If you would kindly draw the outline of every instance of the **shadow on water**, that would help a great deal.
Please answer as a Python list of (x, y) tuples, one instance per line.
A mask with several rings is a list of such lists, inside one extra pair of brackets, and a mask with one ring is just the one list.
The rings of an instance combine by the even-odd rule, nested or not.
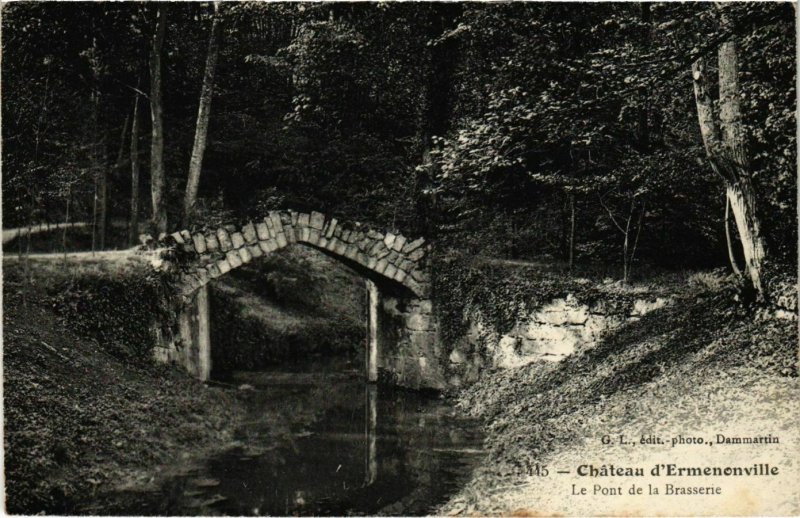
[(329, 361), (293, 371), (237, 372), (236, 382), (254, 387), (247, 394), (248, 414), (237, 433), (237, 445), (208, 458), (200, 467), (166, 481), (157, 491), (130, 491), (110, 495), (103, 506), (103, 514), (192, 515), (427, 515), (465, 483), (480, 459), (482, 439), (476, 422), (457, 417), (445, 400), (427, 395), (366, 384), (358, 369)]

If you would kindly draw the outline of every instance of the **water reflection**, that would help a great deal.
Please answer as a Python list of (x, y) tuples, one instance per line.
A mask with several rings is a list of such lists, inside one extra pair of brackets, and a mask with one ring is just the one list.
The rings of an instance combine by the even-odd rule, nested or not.
[(205, 515), (296, 515), (427, 514), (465, 482), (479, 457), (481, 439), (475, 423), (458, 418), (442, 400), (410, 392), (398, 391), (365, 383), (360, 369), (339, 367), (334, 375), (330, 364), (299, 372), (237, 373), (237, 381), (255, 387), (248, 395), (249, 413), (237, 435), (238, 445), (208, 459), (201, 468), (168, 481), (156, 492), (138, 494), (134, 502), (119, 495), (108, 504), (109, 513)]

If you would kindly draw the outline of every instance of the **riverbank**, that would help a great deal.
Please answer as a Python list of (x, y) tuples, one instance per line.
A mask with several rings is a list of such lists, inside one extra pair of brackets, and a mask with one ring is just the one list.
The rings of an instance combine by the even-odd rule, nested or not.
[[(179, 370), (151, 362), (155, 328), (171, 319), (168, 289), (143, 261), (131, 254), (88, 254), (4, 260), (4, 368), (7, 510), (14, 513), (106, 513), (106, 495), (122, 492), (134, 494), (159, 488), (163, 482), (197, 469), (197, 463), (242, 442), (235, 434), (245, 416), (249, 392), (234, 389), (238, 382), (201, 384)], [(341, 267), (333, 268), (329, 259), (311, 251), (294, 250), (231, 276), (215, 287), (213, 332), (217, 380), (235, 369), (258, 369), (301, 357), (305, 360), (322, 355), (354, 355), (363, 340), (363, 283)], [(271, 422), (270, 438), (287, 434), (284, 422)]]
[[(75, 317), (100, 299), (111, 302), (121, 279), (131, 273), (124, 265), (73, 265), (67, 268), (49, 265), (32, 268), (26, 282), (21, 265), (4, 262), (4, 296), (3, 305), (6, 510), (15, 514), (94, 512), (87, 505), (94, 495), (126, 486), (156, 484), (167, 469), (174, 470), (231, 441), (241, 408), (234, 391), (203, 385), (175, 369), (156, 365), (137, 356), (142, 350), (136, 339), (145, 340), (145, 331), (126, 325), (120, 330), (113, 319), (105, 328)], [(96, 279), (109, 279), (106, 289), (95, 292), (92, 301), (85, 299), (89, 291), (73, 288), (74, 314), (64, 308), (65, 296), (54, 294), (53, 287), (88, 274)], [(127, 313), (134, 325), (139, 316), (133, 311)]]
[[(676, 302), (609, 333), (593, 347), (557, 363), (538, 362), (516, 369), (484, 373), (479, 381), (459, 394), (458, 407), (466, 414), (484, 420), (487, 456), (469, 483), (439, 511), (443, 515), (515, 515), (745, 514), (794, 515), (800, 511), (800, 495), (797, 488), (798, 469), (793, 460), (800, 451), (800, 419), (795, 408), (800, 395), (797, 373), (797, 321), (742, 308), (725, 282), (689, 282), (678, 291)], [(653, 478), (649, 472), (656, 464), (747, 466), (765, 461), (780, 469), (778, 478)], [(629, 476), (593, 478), (579, 475), (577, 467), (590, 464), (648, 468), (644, 477)], [(720, 488), (721, 496), (664, 495), (667, 484), (687, 486), (701, 483)], [(769, 436), (779, 437), (779, 444), (725, 444), (724, 437)], [(631, 486), (645, 487), (643, 495), (630, 496)], [(649, 482), (662, 490), (660, 495), (647, 494)], [(703, 444), (679, 443), (687, 437), (703, 439)]]

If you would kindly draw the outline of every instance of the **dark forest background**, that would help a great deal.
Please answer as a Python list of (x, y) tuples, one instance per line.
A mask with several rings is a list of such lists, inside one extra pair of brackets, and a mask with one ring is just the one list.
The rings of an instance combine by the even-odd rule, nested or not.
[[(738, 265), (738, 269), (795, 270), (797, 258), (796, 177), (795, 5), (790, 3), (653, 3), (649, 4), (475, 3), (33, 3), (19, 2), (2, 7), (3, 227), (8, 228), (44, 222), (93, 221), (95, 247), (121, 247), (137, 242), (139, 232), (159, 233), (261, 217), (270, 209), (314, 210), (434, 239), (445, 249), (507, 259), (545, 259), (566, 265), (606, 263), (627, 279), (635, 265), (680, 268)], [(742, 185), (745, 177), (744, 205), (756, 223), (756, 237), (763, 241), (764, 260), (755, 265), (743, 254), (734, 189)], [(705, 101), (719, 123), (726, 156), (704, 139), (697, 116)], [(725, 89), (723, 76), (731, 64), (721, 50), (734, 43), (736, 90)], [(199, 191), (189, 211), (186, 188), (192, 161), (199, 178)], [(154, 206), (152, 189), (163, 168), (163, 201)], [(202, 98), (211, 112), (206, 128), (197, 115)], [(728, 94), (735, 95), (739, 111), (731, 116)], [(109, 237), (120, 226), (128, 229), (117, 241)], [(206, 139), (196, 163), (198, 137)], [(704, 80), (709, 98), (696, 91)], [(152, 108), (154, 102), (163, 107), (163, 119)], [(740, 146), (731, 152), (727, 134)], [(726, 224), (733, 245), (726, 246)]]

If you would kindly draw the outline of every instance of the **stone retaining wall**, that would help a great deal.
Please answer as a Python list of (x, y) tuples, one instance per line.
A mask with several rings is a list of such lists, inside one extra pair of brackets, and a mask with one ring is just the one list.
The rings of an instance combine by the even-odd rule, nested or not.
[(153, 352), (154, 359), (158, 362), (179, 365), (195, 378), (205, 381), (209, 379), (211, 368), (211, 353), (208, 287), (204, 286), (192, 294), (191, 299), (183, 305), (178, 315), (177, 336), (167, 337), (160, 337)]
[(589, 305), (580, 303), (569, 295), (565, 298), (557, 299), (531, 313), (517, 323), (511, 331), (502, 335), (486, 324), (486, 320), (478, 313), (470, 316), (471, 325), (466, 337), (457, 345), (448, 358), (449, 384), (455, 386), (476, 380), (483, 368), (515, 368), (537, 361), (560, 361), (577, 351), (591, 347), (606, 333), (624, 323), (637, 320), (647, 313), (665, 306), (670, 303), (669, 299), (658, 297), (649, 300), (643, 299), (635, 300), (631, 308), (624, 310), (602, 301)]

